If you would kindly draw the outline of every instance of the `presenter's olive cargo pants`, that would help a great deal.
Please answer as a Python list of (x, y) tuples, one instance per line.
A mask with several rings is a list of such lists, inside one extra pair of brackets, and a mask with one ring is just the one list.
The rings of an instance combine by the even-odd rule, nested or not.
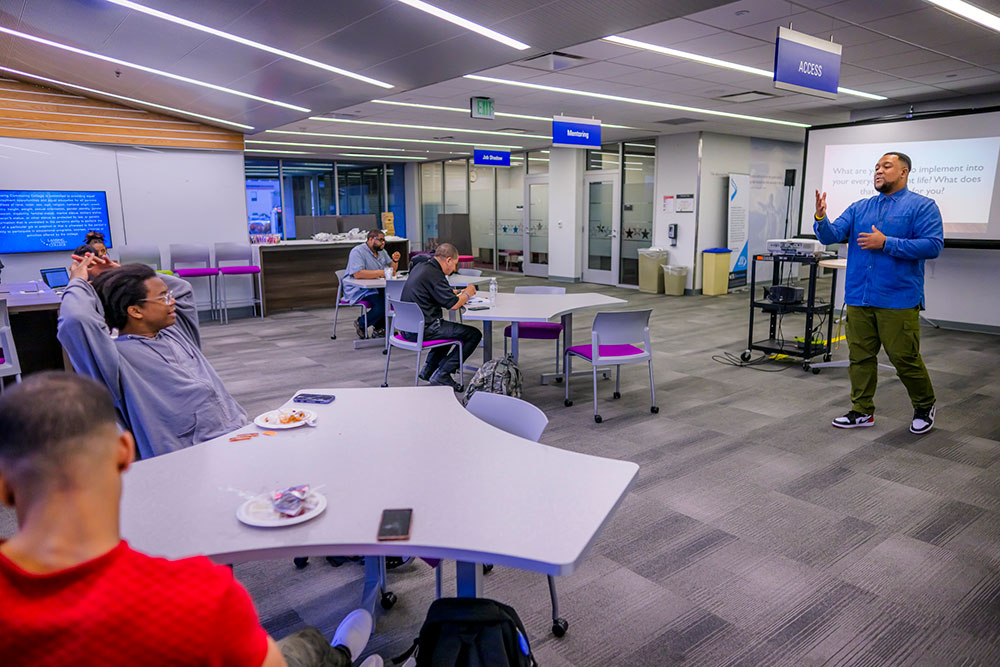
[(865, 414), (874, 414), (874, 395), (876, 390), (878, 366), (877, 357), (880, 347), (884, 347), (891, 363), (896, 368), (898, 376), (907, 390), (914, 409), (929, 408), (936, 402), (928, 373), (920, 355), (919, 308), (896, 309), (852, 306), (847, 305), (847, 337), (849, 350), (852, 409)]

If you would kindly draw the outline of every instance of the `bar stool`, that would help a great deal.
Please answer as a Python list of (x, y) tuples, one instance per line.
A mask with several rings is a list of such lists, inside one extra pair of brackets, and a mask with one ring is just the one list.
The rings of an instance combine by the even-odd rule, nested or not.
[(159, 273), (170, 275), (174, 275), (172, 271), (162, 269), (160, 250), (158, 246), (154, 244), (131, 244), (118, 247), (119, 261), (120, 264), (136, 263), (145, 264), (149, 266)]
[[(215, 296), (215, 280), (219, 274), (219, 269), (211, 265), (210, 251), (208, 247), (196, 244), (170, 244), (169, 248), (170, 254), (170, 267), (174, 275), (183, 279), (200, 278), (205, 278), (208, 284), (212, 320), (217, 318)], [(177, 264), (188, 264), (203, 265), (192, 268), (177, 268)]]
[[(259, 266), (253, 264), (251, 245), (229, 242), (215, 243), (215, 265), (219, 272), (219, 276), (216, 283), (217, 291), (216, 300), (219, 306), (224, 324), (228, 324), (228, 305), (226, 287), (226, 276), (242, 275), (251, 277), (251, 285), (256, 291), (255, 296), (251, 297), (251, 304), (254, 309), (259, 303), (261, 319), (263, 316), (261, 270)], [(245, 262), (245, 265), (227, 266), (222, 266), (222, 262)]]

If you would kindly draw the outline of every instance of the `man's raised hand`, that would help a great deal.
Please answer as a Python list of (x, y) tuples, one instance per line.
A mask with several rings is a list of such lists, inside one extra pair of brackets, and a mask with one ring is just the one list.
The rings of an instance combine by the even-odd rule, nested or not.
[(817, 219), (821, 219), (825, 217), (827, 208), (826, 199), (827, 196), (825, 192), (821, 194), (819, 190), (815, 190), (816, 202), (816, 209), (815, 216)]

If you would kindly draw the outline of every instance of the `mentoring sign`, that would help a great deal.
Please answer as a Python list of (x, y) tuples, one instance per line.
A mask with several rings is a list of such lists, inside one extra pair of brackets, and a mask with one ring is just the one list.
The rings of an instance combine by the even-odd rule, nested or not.
[(582, 148), (601, 148), (601, 121), (594, 119), (585, 119), (562, 116), (555, 116), (552, 122), (552, 146), (557, 147)]

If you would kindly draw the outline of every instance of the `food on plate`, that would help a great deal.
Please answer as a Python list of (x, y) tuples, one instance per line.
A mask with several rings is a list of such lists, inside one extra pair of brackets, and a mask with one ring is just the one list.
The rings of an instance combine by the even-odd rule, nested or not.
[(306, 500), (310, 494), (310, 485), (300, 485), (281, 490), (277, 490), (273, 492), (271, 498), (272, 504), (275, 510), (282, 515), (289, 517), (297, 516), (306, 510)]

